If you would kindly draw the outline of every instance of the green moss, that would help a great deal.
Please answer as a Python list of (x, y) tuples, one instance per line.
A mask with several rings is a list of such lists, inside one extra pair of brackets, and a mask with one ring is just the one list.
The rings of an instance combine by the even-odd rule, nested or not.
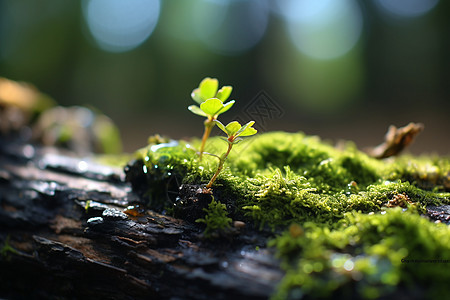
[[(232, 218), (245, 219), (247, 224), (252, 224), (261, 229), (267, 228), (283, 233), (272, 241), (270, 245), (276, 248), (286, 274), (274, 296), (275, 299), (296, 299), (308, 294), (314, 298), (327, 297), (331, 295), (346, 298), (356, 295), (363, 298), (375, 298), (393, 293), (401, 289), (433, 295), (441, 294), (449, 279), (448, 263), (438, 262), (408, 262), (408, 260), (450, 260), (450, 228), (446, 225), (435, 224), (420, 216), (429, 205), (450, 204), (450, 158), (440, 157), (420, 157), (404, 156), (382, 160), (376, 160), (359, 151), (350, 143), (340, 150), (320, 140), (300, 133), (270, 132), (247, 139), (234, 147), (213, 187), (215, 200), (208, 207), (206, 217), (200, 221), (207, 225), (205, 234), (209, 235), (228, 226)], [(216, 157), (205, 155), (200, 163), (195, 149), (200, 145), (199, 139), (188, 142), (170, 142), (157, 147), (153, 145), (141, 150), (138, 156), (144, 163), (146, 172), (150, 174), (149, 195), (166, 183), (169, 177), (176, 173), (180, 180), (179, 184), (206, 184), (214, 173), (218, 162)], [(226, 151), (227, 144), (216, 137), (208, 139), (205, 151), (219, 155)], [(387, 208), (398, 199), (407, 199), (403, 202), (404, 208)], [(160, 204), (151, 207), (160, 208), (174, 203)], [(152, 197), (156, 199), (162, 195), (156, 193)]]
[(171, 141), (170, 143), (151, 144), (147, 147), (139, 150), (136, 154), (138, 159), (142, 161), (142, 166), (138, 165), (142, 170), (145, 179), (144, 196), (148, 198), (148, 205), (153, 209), (157, 210), (172, 209), (175, 200), (170, 198), (170, 194), (176, 193), (181, 182), (189, 178), (193, 181), (203, 180), (202, 171), (203, 167), (195, 163), (195, 151), (190, 148), (190, 145), (184, 142)]
[(209, 238), (214, 237), (226, 232), (231, 226), (230, 226), (232, 219), (227, 216), (228, 214), (226, 209), (226, 205), (218, 202), (213, 198), (209, 204), (207, 208), (202, 209), (206, 212), (206, 217), (195, 220), (198, 223), (204, 223), (206, 226), (204, 233), (205, 237)]
[(172, 141), (174, 140), (164, 143), (149, 144), (147, 147), (141, 149), (136, 152), (136, 158), (142, 160), (145, 166), (144, 173), (148, 173), (158, 177), (165, 177), (175, 173), (183, 177), (183, 182), (190, 183), (206, 181), (209, 175), (213, 174), (212, 167), (210, 163), (211, 158), (200, 164), (197, 159), (197, 155), (195, 149), (188, 143), (184, 141)]
[(11, 254), (16, 254), (18, 253), (16, 249), (13, 248), (10, 244), (10, 236), (8, 235), (5, 240), (3, 245), (0, 249), (0, 256), (1, 256), (7, 260), (9, 259)]
[(450, 262), (450, 228), (446, 225), (432, 223), (413, 212), (408, 211), (404, 212), (398, 207), (377, 214), (369, 215), (355, 212), (346, 214), (344, 218), (331, 228), (309, 222), (302, 225), (293, 225), (279, 237), (271, 241), (271, 245), (278, 249), (278, 255), (282, 261), (282, 266), (287, 272), (273, 298), (278, 299), (298, 298), (299, 293), (321, 297), (353, 295), (363, 298), (375, 298), (393, 293), (396, 286), (403, 286), (406, 292), (416, 289), (432, 298), (437, 298), (446, 293), (450, 275), (448, 269)]
[[(399, 158), (382, 161), (374, 159), (359, 151), (350, 143), (341, 151), (315, 137), (310, 137), (300, 133), (271, 132), (259, 135), (242, 142), (234, 147), (213, 189), (234, 199), (233, 205), (239, 213), (243, 214), (262, 228), (266, 225), (274, 228), (296, 222), (312, 221), (331, 224), (342, 218), (344, 213), (352, 211), (371, 212), (377, 211), (397, 194), (405, 193), (413, 202), (417, 202), (422, 209), (428, 205), (449, 203), (449, 193), (444, 193), (442, 184), (450, 171), (450, 158)], [(138, 152), (138, 156), (145, 164), (145, 172), (150, 174), (153, 181), (148, 184), (150, 188), (165, 185), (157, 184), (166, 181), (175, 174), (179, 177), (179, 184), (206, 184), (213, 174), (218, 162), (216, 157), (205, 155), (201, 163), (195, 150), (200, 144), (200, 140), (194, 140), (189, 143), (183, 141), (157, 144), (152, 144)], [(216, 137), (209, 140), (204, 151), (221, 155), (226, 149), (226, 143)], [(427, 176), (435, 179), (434, 191), (426, 191), (420, 188), (414, 178), (426, 178)]]

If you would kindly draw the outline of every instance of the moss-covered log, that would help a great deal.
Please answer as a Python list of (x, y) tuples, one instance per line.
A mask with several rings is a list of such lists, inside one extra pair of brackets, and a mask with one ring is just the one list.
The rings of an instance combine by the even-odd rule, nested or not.
[(350, 142), (337, 149), (316, 137), (307, 136), (302, 133), (268, 132), (247, 140), (234, 147), (211, 190), (206, 184), (214, 174), (217, 164), (217, 157), (226, 147), (218, 137), (211, 138), (205, 148), (206, 154), (200, 162), (196, 150), (200, 144), (199, 140), (181, 141), (150, 139), (150, 144), (137, 152), (138, 159), (126, 169), (127, 177), (136, 192), (148, 201), (152, 208), (208, 225), (203, 234), (223, 238), (229, 228), (230, 218), (263, 231), (269, 228), (275, 235), (268, 243), (275, 248), (285, 274), (273, 295), (273, 299), (328, 298), (364, 298), (396, 297), (407, 292), (409, 298), (435, 297), (445, 291), (447, 282), (450, 278), (448, 271), (450, 247), (450, 194), (450, 158), (429, 156), (417, 157), (407, 155), (379, 160), (362, 153)]
[[(109, 167), (91, 158), (76, 157), (52, 148), (42, 148), (6, 139), (0, 140), (0, 298), (38, 298), (187, 299), (226, 299), (230, 298), (261, 299), (331, 298), (349, 299), (407, 296), (418, 299), (444, 294), (449, 279), (450, 247), (450, 162), (448, 158), (416, 157), (406, 156), (382, 161), (369, 157), (350, 144), (342, 150), (300, 133), (271, 132), (237, 145), (211, 189), (204, 188), (217, 167), (217, 157), (205, 155), (201, 163), (194, 149), (199, 142), (157, 140), (137, 152), (137, 158), (124, 169)], [(222, 142), (214, 137), (206, 148), (207, 152), (220, 153)]]

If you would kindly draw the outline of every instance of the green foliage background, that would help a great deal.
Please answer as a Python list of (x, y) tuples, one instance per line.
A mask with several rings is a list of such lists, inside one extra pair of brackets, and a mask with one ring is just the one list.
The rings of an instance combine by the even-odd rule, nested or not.
[(160, 18), (155, 30), (147, 41), (136, 49), (122, 53), (110, 53), (99, 49), (89, 32), (81, 10), (83, 1), (53, 0), (33, 1), (25, 0), (0, 0), (0, 76), (30, 82), (63, 105), (90, 104), (100, 109), (119, 124), (125, 143), (125, 150), (131, 151), (145, 144), (145, 140), (150, 134), (161, 133), (177, 138), (195, 135), (199, 127), (196, 117), (185, 113), (185, 107), (191, 103), (189, 93), (201, 77), (210, 76), (220, 78), (220, 83), (235, 86), (232, 97), (238, 101), (234, 110), (237, 116), (227, 115), (223, 121), (227, 123), (238, 116), (245, 117), (245, 108), (260, 91), (264, 89), (285, 113), (281, 119), (273, 118), (258, 130), (275, 130), (302, 131), (325, 138), (354, 140), (360, 147), (378, 144), (390, 123), (400, 126), (412, 121), (425, 123), (426, 128), (419, 142), (412, 147), (413, 152), (438, 152), (446, 155), (450, 146), (448, 135), (450, 121), (448, 117), (450, 88), (448, 81), (450, 38), (449, 2), (441, 0), (431, 12), (422, 17), (400, 20), (382, 14), (373, 1), (358, 1), (363, 12), (364, 24), (363, 34), (355, 49), (340, 59), (320, 62), (305, 58), (295, 50), (287, 35), (283, 21), (271, 14), (265, 35), (255, 47), (245, 52), (234, 55), (226, 55), (213, 52), (190, 35), (189, 9), (195, 1), (163, 1)]

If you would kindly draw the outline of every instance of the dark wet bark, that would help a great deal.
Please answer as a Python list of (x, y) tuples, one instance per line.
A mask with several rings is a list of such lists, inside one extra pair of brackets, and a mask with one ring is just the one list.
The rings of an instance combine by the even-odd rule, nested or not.
[[(272, 293), (282, 274), (272, 252), (264, 247), (267, 237), (247, 229), (232, 238), (218, 240), (211, 242), (201, 238), (201, 230), (196, 225), (149, 211), (132, 216), (122, 213), (126, 206), (139, 200), (124, 179), (123, 171), (98, 164), (89, 160), (62, 153), (53, 148), (38, 148), (15, 141), (0, 138), (0, 298), (15, 299), (94, 299), (266, 299)], [(90, 209), (85, 209), (87, 202)]]

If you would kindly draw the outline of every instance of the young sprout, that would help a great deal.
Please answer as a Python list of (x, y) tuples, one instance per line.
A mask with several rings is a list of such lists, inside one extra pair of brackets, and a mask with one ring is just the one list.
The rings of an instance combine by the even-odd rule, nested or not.
[(212, 185), (221, 171), (223, 167), (224, 163), (228, 156), (234, 144), (236, 144), (242, 140), (241, 137), (254, 135), (258, 131), (252, 127), (255, 122), (251, 121), (242, 126), (236, 121), (230, 122), (228, 125), (224, 126), (220, 121), (216, 120), (215, 122), (219, 128), (227, 134), (227, 138), (226, 140), (228, 144), (228, 148), (226, 152), (219, 158), (219, 164), (216, 172), (209, 182), (206, 187), (208, 190)]
[(189, 106), (188, 109), (195, 114), (208, 118), (204, 121), (205, 128), (201, 145), (199, 151), (201, 160), (205, 145), (213, 127), (215, 126), (215, 122), (220, 114), (225, 112), (230, 109), (235, 102), (235, 100), (228, 101), (227, 103), (223, 103), (229, 98), (232, 90), (232, 86), (225, 86), (218, 90), (218, 79), (208, 77), (202, 80), (198, 88), (194, 89), (191, 95), (192, 99), (197, 102), (200, 106), (194, 105)]

